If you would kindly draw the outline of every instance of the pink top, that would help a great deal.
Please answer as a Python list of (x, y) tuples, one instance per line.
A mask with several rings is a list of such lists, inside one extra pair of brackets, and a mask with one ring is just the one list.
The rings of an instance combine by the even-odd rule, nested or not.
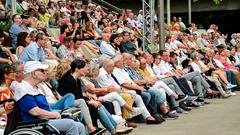
[(66, 36), (66, 33), (64, 33), (60, 35), (59, 40), (62, 44), (63, 43)]
[[(60, 42), (60, 43), (64, 43), (64, 40), (66, 36), (66, 33), (62, 33), (64, 34), (61, 34), (59, 38)], [(70, 48), (69, 46), (70, 50), (72, 50), (74, 49), (74, 42), (72, 40), (70, 43)]]
[(214, 58), (216, 59), (222, 62), (222, 63), (227, 70), (232, 69), (233, 69), (233, 66), (226, 61), (225, 58), (219, 55), (218, 55)]

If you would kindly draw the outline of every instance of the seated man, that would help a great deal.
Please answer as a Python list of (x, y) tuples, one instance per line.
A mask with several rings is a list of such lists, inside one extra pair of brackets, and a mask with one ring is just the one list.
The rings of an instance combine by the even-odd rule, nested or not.
[(40, 62), (36, 61), (30, 61), (25, 64), (24, 69), (24, 75), (25, 73), (24, 80), (15, 88), (14, 98), (19, 106), (20, 110), (20, 117), (21, 121), (30, 121), (38, 119), (50, 119), (49, 122), (52, 125), (56, 128), (61, 132), (63, 132), (67, 135), (86, 135), (85, 129), (84, 125), (79, 122), (76, 122), (70, 119), (61, 119), (61, 115), (57, 112), (51, 110), (49, 106), (45, 97), (38, 90), (36, 86), (47, 78), (47, 72), (45, 71), (48, 67), (48, 65), (42, 64)]
[(44, 49), (46, 46), (47, 36), (46, 36), (42, 33), (38, 33), (36, 36), (36, 42), (31, 42), (24, 50), (22, 54), (20, 59), (25, 63), (28, 61), (38, 61), (42, 62), (45, 61), (45, 54)]

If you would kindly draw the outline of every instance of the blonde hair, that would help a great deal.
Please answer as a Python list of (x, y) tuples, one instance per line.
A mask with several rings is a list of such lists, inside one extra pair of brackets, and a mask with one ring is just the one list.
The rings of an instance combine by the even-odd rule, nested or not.
[(64, 74), (71, 69), (71, 65), (70, 67), (71, 62), (67, 61), (61, 61), (57, 67), (56, 78), (57, 80), (61, 79)]
[[(51, 79), (52, 75), (52, 74), (54, 71), (55, 68), (56, 70), (56, 65), (47, 63), (49, 66), (47, 69), (48, 75), (48, 79)], [(55, 75), (54, 74), (54, 76), (55, 76)]]

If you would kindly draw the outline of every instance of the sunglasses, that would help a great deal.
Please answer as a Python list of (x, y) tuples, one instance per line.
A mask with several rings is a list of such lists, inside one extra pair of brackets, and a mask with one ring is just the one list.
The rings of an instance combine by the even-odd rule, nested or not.
[(46, 73), (47, 71), (43, 69), (38, 69), (34, 71), (39, 71), (43, 73)]

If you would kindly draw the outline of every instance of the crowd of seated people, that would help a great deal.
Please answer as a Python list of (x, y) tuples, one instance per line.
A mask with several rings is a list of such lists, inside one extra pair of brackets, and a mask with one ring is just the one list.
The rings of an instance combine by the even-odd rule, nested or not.
[[(236, 95), (235, 90), (240, 90), (240, 33), (233, 33), (229, 42), (226, 36), (222, 34), (216, 24), (211, 24), (207, 30), (199, 30), (194, 22), (186, 26), (180, 18), (173, 17), (171, 24), (165, 24), (165, 50), (160, 50), (158, 26), (156, 21), (154, 25), (154, 44), (148, 41), (144, 48), (142, 41), (143, 17), (141, 9), (138, 14), (134, 14), (132, 10), (128, 9), (119, 14), (104, 11), (101, 7), (94, 4), (85, 5), (81, 2), (68, 0), (51, 0), (47, 3), (42, 0), (30, 1), (29, 0), (17, 1), (17, 14), (12, 15), (12, 27), (7, 31), (0, 30), (1, 41), (0, 52), (0, 101), (12, 98), (16, 101), (3, 104), (0, 109), (1, 120), (7, 121), (7, 114), (11, 113), (15, 105), (19, 106), (20, 121), (30, 121), (38, 119), (49, 119), (49, 123), (65, 134), (100, 134), (106, 130), (111, 134), (126, 133), (130, 132), (137, 127), (136, 122), (143, 122), (147, 124), (159, 124), (169, 119), (176, 119), (183, 113), (188, 113), (193, 109), (210, 103), (206, 98), (213, 98), (217, 97), (228, 98)], [(67, 119), (61, 117), (61, 113), (68, 108), (78, 108), (81, 112), (77, 119)], [(5, 3), (1, 2), (2, 8), (9, 9), (11, 3), (7, 0)], [(58, 30), (57, 38), (49, 33), (50, 29)], [(12, 42), (5, 42), (10, 38)]]

